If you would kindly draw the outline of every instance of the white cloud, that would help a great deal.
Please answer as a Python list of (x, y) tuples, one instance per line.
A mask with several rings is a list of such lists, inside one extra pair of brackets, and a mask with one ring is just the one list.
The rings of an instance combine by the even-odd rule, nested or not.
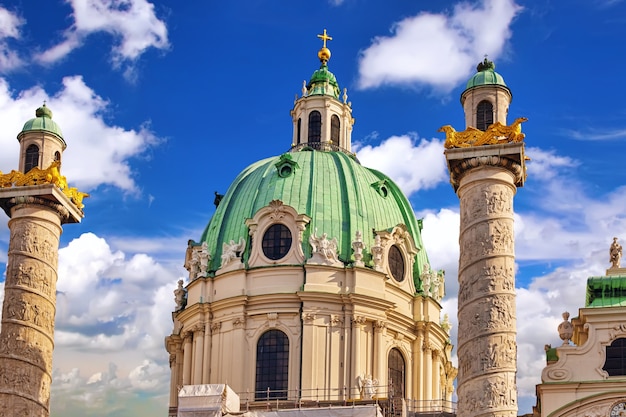
[(472, 4), (465, 2), (456, 5), (451, 14), (436, 14), (424, 12), (404, 19), (394, 24), (390, 36), (381, 36), (374, 38), (371, 45), (360, 53), (358, 88), (374, 88), (384, 85), (429, 85), (445, 91), (449, 90), (470, 76), (469, 70), (479, 62), (484, 54), (488, 54), (492, 60), (497, 59), (511, 35), (510, 25), (521, 9), (513, 0), (483, 0)]
[(143, 357), (162, 357), (162, 339), (171, 329), (171, 312), (174, 308), (173, 293), (178, 277), (175, 272), (165, 268), (147, 254), (138, 253), (127, 257), (123, 252), (112, 250), (105, 240), (91, 233), (85, 233), (59, 250), (59, 278), (57, 288), (56, 345), (62, 348), (78, 351), (103, 352), (118, 352), (136, 348), (141, 344)]
[(418, 144), (414, 134), (398, 136), (393, 136), (383, 141), (377, 146), (368, 145), (364, 146), (354, 145), (357, 150), (357, 156), (363, 165), (380, 171), (392, 178), (407, 196), (417, 191), (436, 187), (439, 183), (447, 181), (446, 167), (442, 142), (436, 139), (429, 140), (421, 139)]
[(8, 39), (17, 39), (21, 38), (20, 27), (24, 24), (24, 20), (20, 18), (17, 14), (13, 13), (0, 5), (0, 72), (6, 72), (21, 66), (23, 62), (15, 50), (12, 49), (8, 43)]
[(93, 91), (80, 76), (65, 77), (62, 82), (63, 88), (55, 94), (51, 96), (40, 87), (33, 87), (14, 95), (5, 79), (0, 78), (0, 111), (3, 115), (4, 122), (0, 126), (0, 145), (4, 151), (0, 155), (0, 170), (6, 172), (18, 168), (19, 145), (15, 138), (26, 121), (34, 117), (34, 112), (46, 99), (53, 112), (53, 120), (60, 125), (68, 147), (64, 154), (62, 172), (68, 179), (69, 185), (76, 186), (83, 191), (88, 191), (102, 184), (112, 185), (128, 192), (138, 192), (129, 160), (141, 154), (150, 146), (160, 142), (150, 130), (147, 122), (137, 129), (127, 129), (105, 123), (104, 116), (108, 109), (109, 103)]
[(73, 10), (72, 17), (74, 21), (73, 25), (65, 31), (65, 39), (60, 43), (37, 55), (36, 59), (43, 63), (53, 63), (63, 58), (82, 45), (86, 37), (93, 33), (102, 32), (108, 33), (114, 37), (115, 43), (112, 49), (112, 59), (114, 66), (118, 67), (122, 64), (134, 61), (149, 48), (165, 49), (169, 47), (167, 28), (164, 22), (158, 19), (154, 9), (154, 5), (146, 0), (67, 0)]

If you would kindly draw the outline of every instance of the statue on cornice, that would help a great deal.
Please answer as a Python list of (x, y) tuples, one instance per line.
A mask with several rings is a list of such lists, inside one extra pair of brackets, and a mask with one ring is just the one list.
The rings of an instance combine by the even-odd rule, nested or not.
[(610, 249), (610, 261), (612, 265), (611, 268), (620, 268), (621, 259), (622, 255), (622, 247), (618, 242), (618, 238), (614, 236)]
[(222, 262), (221, 266), (223, 267), (235, 259), (241, 256), (241, 255), (245, 249), (246, 243), (242, 236), (240, 238), (239, 243), (235, 243), (232, 239), (229, 243), (223, 242), (223, 248), (221, 258)]
[(178, 287), (174, 290), (175, 300), (176, 305), (175, 310), (177, 312), (183, 310), (186, 305), (187, 300), (186, 297), (186, 291), (183, 287), (183, 281), (182, 279), (178, 281)]
[(326, 260), (334, 262), (339, 262), (337, 253), (338, 247), (338, 243), (336, 238), (328, 239), (327, 233), (323, 233), (319, 238), (317, 235), (317, 227), (314, 232), (309, 238), (309, 242), (312, 248), (313, 254), (318, 253), (323, 256)]

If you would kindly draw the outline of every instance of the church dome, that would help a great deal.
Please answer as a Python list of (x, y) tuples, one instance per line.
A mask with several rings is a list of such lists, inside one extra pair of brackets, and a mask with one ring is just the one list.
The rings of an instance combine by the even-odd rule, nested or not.
[[(420, 227), (409, 202), (395, 183), (387, 176), (375, 170), (364, 167), (351, 155), (341, 152), (305, 150), (297, 152), (291, 152), (259, 161), (244, 169), (234, 181), (219, 203), (215, 213), (202, 235), (200, 243), (207, 242), (207, 248), (212, 258), (208, 266), (209, 272), (214, 272), (219, 268), (223, 242), (236, 241), (249, 235), (245, 220), (251, 218), (261, 209), (274, 200), (280, 200), (285, 205), (293, 207), (298, 213), (308, 215), (312, 220), (304, 232), (302, 248), (306, 259), (311, 256), (311, 247), (307, 242), (311, 233), (326, 233), (329, 238), (336, 238), (338, 243), (338, 259), (346, 264), (353, 262), (352, 242), (357, 231), (361, 232), (366, 249), (364, 261), (370, 261), (369, 250), (374, 244), (374, 231), (390, 230), (400, 224), (404, 224), (412, 237), (418, 252), (414, 261), (413, 278), (417, 285), (420, 270), (428, 261), (421, 238)], [(245, 263), (250, 255), (248, 248), (243, 257)]]
[(475, 87), (496, 85), (508, 88), (503, 78), (499, 73), (495, 72), (495, 65), (491, 60), (490, 62), (486, 57), (483, 62), (479, 63), (477, 67), (477, 73), (467, 82), (465, 91)]
[(60, 126), (56, 122), (52, 120), (52, 111), (44, 104), (36, 110), (35, 118), (28, 120), (24, 125), (18, 137), (19, 138), (22, 134), (33, 131), (43, 131), (48, 132), (58, 137), (65, 144)]

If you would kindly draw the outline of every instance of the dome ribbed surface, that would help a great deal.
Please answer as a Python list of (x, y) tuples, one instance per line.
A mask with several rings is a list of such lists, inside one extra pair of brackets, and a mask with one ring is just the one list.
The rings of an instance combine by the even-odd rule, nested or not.
[(45, 131), (53, 134), (59, 137), (63, 141), (63, 136), (62, 131), (60, 127), (56, 122), (52, 120), (52, 111), (44, 105), (36, 110), (36, 117), (27, 121), (23, 126), (22, 130), (20, 134), (32, 131)]
[(493, 85), (497, 85), (508, 88), (503, 78), (499, 73), (495, 72), (495, 67), (494, 63), (490, 61), (486, 59), (477, 66), (477, 73), (467, 82), (466, 86), (466, 90), (475, 87)]
[(338, 152), (302, 151), (288, 154), (296, 167), (291, 175), (281, 178), (275, 165), (280, 164), (281, 157), (277, 156), (259, 161), (244, 169), (234, 181), (222, 199), (213, 217), (201, 236), (201, 242), (206, 241), (212, 258), (208, 271), (216, 271), (220, 266), (223, 243), (232, 240), (236, 242), (242, 237), (249, 240), (243, 259), (248, 260), (250, 245), (247, 227), (244, 222), (273, 200), (279, 200), (292, 207), (300, 214), (306, 214), (312, 219), (304, 233), (303, 248), (306, 259), (312, 255), (308, 239), (317, 227), (318, 234), (327, 233), (329, 238), (337, 238), (340, 261), (348, 262), (353, 261), (351, 244), (357, 231), (362, 232), (367, 254), (374, 243), (373, 230), (389, 230), (400, 224), (404, 224), (413, 238), (419, 251), (414, 264), (414, 280), (417, 284), (420, 269), (428, 260), (424, 249), (418, 224), (411, 205), (395, 183), (382, 173), (362, 166), (347, 154)]

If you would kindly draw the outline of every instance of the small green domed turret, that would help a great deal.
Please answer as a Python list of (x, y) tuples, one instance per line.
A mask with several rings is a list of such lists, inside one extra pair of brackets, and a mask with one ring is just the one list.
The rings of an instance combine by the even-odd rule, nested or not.
[(34, 131), (45, 131), (55, 135), (64, 143), (62, 131), (59, 125), (52, 120), (52, 112), (44, 103), (42, 106), (36, 109), (36, 117), (27, 121), (24, 125), (21, 132), (18, 135), (18, 139), (23, 133)]
[(495, 71), (495, 64), (491, 61), (490, 61), (485, 57), (484, 61), (478, 64), (477, 69), (477, 73), (468, 81), (466, 86), (466, 90), (476, 87), (488, 85), (498, 85), (503, 87), (508, 88), (502, 76)]

